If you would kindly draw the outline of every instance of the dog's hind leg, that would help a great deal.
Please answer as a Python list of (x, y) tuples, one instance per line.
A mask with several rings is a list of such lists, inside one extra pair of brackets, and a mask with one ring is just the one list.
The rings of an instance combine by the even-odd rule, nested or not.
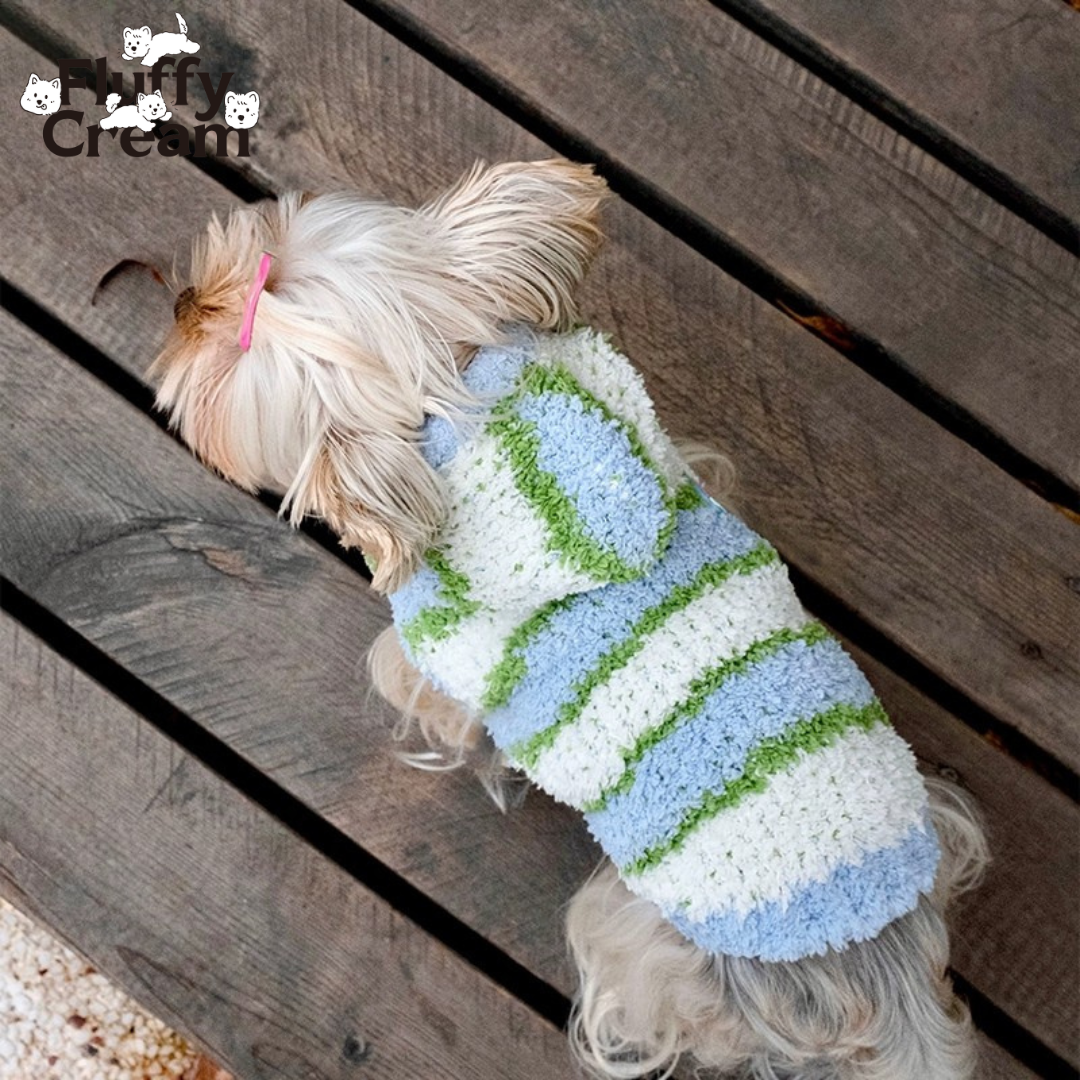
[(457, 756), (476, 747), (481, 737), (483, 727), (460, 704), (436, 690), (406, 658), (395, 629), (390, 626), (377, 637), (368, 654), (367, 662), (373, 685), (383, 698), (408, 718), (416, 720), (425, 739), (430, 745), (444, 747)]

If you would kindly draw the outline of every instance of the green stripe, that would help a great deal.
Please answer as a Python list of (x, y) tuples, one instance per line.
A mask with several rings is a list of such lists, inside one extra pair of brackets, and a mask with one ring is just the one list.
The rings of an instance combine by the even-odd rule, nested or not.
[(603, 791), (597, 799), (582, 808), (588, 812), (603, 810), (611, 799), (630, 790), (636, 778), (635, 766), (642, 760), (646, 753), (665, 739), (684, 723), (697, 715), (709, 697), (728, 679), (742, 673), (787, 645), (800, 641), (812, 645), (829, 638), (829, 632), (820, 623), (814, 623), (799, 630), (785, 628), (755, 642), (743, 653), (705, 671), (691, 683), (686, 698), (673, 708), (660, 723), (642, 733), (632, 747), (622, 753), (626, 769), (614, 784)]
[[(481, 706), (487, 711), (502, 707), (508, 703), (514, 691), (527, 673), (524, 653), (529, 644), (544, 630), (556, 614), (571, 605), (576, 593), (550, 601), (541, 607), (515, 629), (505, 643), (501, 659), (488, 673), (485, 680), (486, 687)], [(687, 481), (680, 486), (675, 494), (675, 505), (678, 510), (687, 511), (697, 508), (705, 502), (692, 481)]]
[(675, 506), (677, 510), (684, 511), (694, 510), (705, 504), (705, 497), (694, 480), (688, 478), (678, 488), (675, 495)]
[(722, 812), (733, 808), (749, 795), (765, 791), (771, 777), (786, 769), (797, 760), (802, 752), (811, 753), (830, 745), (849, 729), (869, 730), (878, 724), (888, 724), (888, 719), (880, 702), (876, 700), (863, 707), (840, 704), (793, 725), (783, 735), (762, 740), (747, 757), (743, 773), (717, 793), (709, 792), (683, 818), (671, 837), (649, 848), (637, 859), (622, 869), (625, 875), (639, 875), (656, 866), (668, 855), (678, 850), (699, 827)]
[(613, 413), (606, 404), (591, 394), (564, 368), (535, 364), (525, 369), (514, 392), (498, 403), (495, 416), (486, 427), (499, 440), (507, 454), (516, 487), (549, 529), (548, 548), (578, 569), (604, 582), (623, 582), (639, 578), (647, 567), (625, 563), (612, 548), (599, 543), (589, 535), (572, 501), (559, 486), (555, 477), (536, 465), (541, 447), (535, 424), (516, 415), (513, 410), (525, 395), (552, 393), (577, 397), (589, 408), (598, 412), (626, 436), (633, 454), (654, 476), (661, 491), (668, 517), (657, 538), (653, 557), (659, 557), (666, 548), (675, 525), (676, 498), (668, 492), (665, 480), (653, 462), (634, 427)]
[(575, 685), (575, 697), (561, 706), (552, 724), (511, 750), (510, 757), (527, 768), (535, 766), (541, 755), (553, 745), (559, 732), (577, 719), (593, 692), (644, 648), (650, 634), (657, 629), (672, 615), (685, 607), (709, 589), (716, 587), (736, 574), (749, 574), (762, 567), (779, 562), (779, 557), (772, 547), (763, 541), (750, 551), (734, 558), (710, 563), (703, 567), (690, 583), (674, 587), (664, 600), (648, 609), (632, 627), (628, 636), (606, 653), (589, 673)]
[(439, 641), (449, 637), (460, 622), (477, 611), (481, 606), (478, 602), (467, 599), (471, 583), (465, 574), (451, 567), (444, 552), (438, 548), (430, 548), (423, 558), (435, 573), (439, 582), (438, 594), (447, 603), (424, 608), (400, 630), (401, 636), (414, 649), (426, 640)]

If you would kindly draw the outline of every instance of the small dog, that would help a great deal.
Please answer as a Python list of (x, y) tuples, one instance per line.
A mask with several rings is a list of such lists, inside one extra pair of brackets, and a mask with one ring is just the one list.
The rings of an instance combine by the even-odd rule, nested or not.
[(253, 91), (245, 94), (238, 94), (230, 91), (226, 94), (225, 105), (225, 119), (228, 126), (235, 129), (248, 129), (256, 125), (259, 118), (259, 94)]
[(61, 91), (59, 78), (48, 81), (42, 80), (35, 74), (31, 74), (21, 99), (21, 107), (26, 111), (39, 115), (50, 115), (55, 113), (59, 110), (61, 103)]
[(152, 67), (161, 57), (183, 53), (194, 53), (199, 51), (200, 45), (189, 40), (187, 36), (188, 27), (182, 16), (176, 13), (180, 33), (164, 32), (154, 35), (148, 25), (137, 28), (126, 27), (124, 31), (124, 58), (129, 59), (141, 58), (142, 66)]
[(368, 656), (374, 685), (456, 763), (490, 734), (504, 760), (582, 811), (609, 859), (571, 902), (567, 934), (581, 977), (570, 1037), (581, 1060), (603, 1077), (669, 1073), (684, 1053), (704, 1066), (765, 1080), (963, 1080), (974, 1067), (970, 1020), (947, 980), (946, 903), (976, 881), (987, 853), (974, 815), (957, 789), (918, 777), (912, 756), (846, 652), (798, 605), (776, 551), (702, 491), (688, 465), (696, 459), (664, 434), (640, 377), (602, 335), (574, 325), (576, 291), (599, 245), (603, 184), (590, 169), (559, 160), (476, 168), (444, 195), (415, 211), (341, 195), (294, 196), (214, 222), (195, 248), (191, 284), (177, 299), (174, 328), (154, 366), (160, 405), (200, 457), (243, 488), (283, 490), (282, 514), (325, 518), (347, 547), (360, 547), (395, 616)]
[(138, 93), (137, 103), (117, 108), (122, 97), (116, 93), (111, 93), (107, 96), (106, 105), (109, 115), (99, 121), (99, 127), (104, 130), (115, 128), (127, 128), (136, 127), (145, 132), (152, 132), (156, 122), (169, 120), (172, 115), (168, 109), (159, 89), (152, 94)]

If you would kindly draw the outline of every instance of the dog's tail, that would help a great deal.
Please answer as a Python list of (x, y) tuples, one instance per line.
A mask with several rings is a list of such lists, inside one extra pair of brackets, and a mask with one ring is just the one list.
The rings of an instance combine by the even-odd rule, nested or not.
[(179, 27), (181, 34), (187, 35), (188, 29), (186, 22), (183, 17), (179, 13), (175, 13), (178, 21)]
[(108, 95), (106, 101), (106, 108), (108, 113), (113, 113), (121, 101), (121, 94), (113, 92)]

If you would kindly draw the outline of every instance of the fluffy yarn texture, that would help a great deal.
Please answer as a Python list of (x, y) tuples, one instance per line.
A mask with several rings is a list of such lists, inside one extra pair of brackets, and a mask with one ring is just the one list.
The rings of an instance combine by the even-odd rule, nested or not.
[(466, 387), (486, 405), (469, 424), (429, 419), (423, 452), (445, 486), (449, 515), (418, 573), (389, 597), (408, 658), (442, 691), (482, 718), (498, 747), (542, 789), (579, 809), (630, 890), (656, 904), (678, 930), (706, 951), (771, 960), (794, 960), (869, 938), (912, 909), (933, 884), (939, 849), (912, 751), (895, 732), (865, 678), (835, 639), (802, 610), (776, 551), (735, 516), (703, 495), (660, 427), (640, 376), (602, 336), (587, 328), (567, 334), (518, 334), (511, 345), (481, 349), (464, 374)]

